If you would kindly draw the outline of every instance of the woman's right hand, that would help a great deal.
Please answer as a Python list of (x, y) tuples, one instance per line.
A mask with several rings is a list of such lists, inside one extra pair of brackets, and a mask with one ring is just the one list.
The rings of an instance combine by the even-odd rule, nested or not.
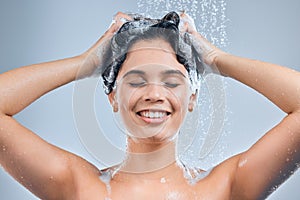
[(120, 12), (118, 12), (114, 17), (110, 26), (108, 29), (100, 38), (96, 43), (80, 56), (82, 57), (82, 62), (83, 62), (78, 72), (77, 77), (77, 78), (81, 78), (91, 76), (95, 70), (96, 68), (101, 67), (102, 61), (102, 57), (110, 44), (110, 42), (113, 36), (125, 22), (133, 20), (130, 16), (124, 13)]

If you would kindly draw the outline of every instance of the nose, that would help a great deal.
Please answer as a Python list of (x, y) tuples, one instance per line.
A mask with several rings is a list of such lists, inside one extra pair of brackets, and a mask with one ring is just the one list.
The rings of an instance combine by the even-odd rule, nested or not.
[(144, 101), (151, 102), (163, 102), (165, 99), (165, 94), (166, 96), (164, 89), (161, 85), (155, 84), (151, 84), (147, 85), (143, 98)]

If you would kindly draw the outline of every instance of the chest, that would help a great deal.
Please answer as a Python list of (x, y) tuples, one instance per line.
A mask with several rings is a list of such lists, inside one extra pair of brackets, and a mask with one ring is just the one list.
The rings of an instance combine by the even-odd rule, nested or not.
[(114, 200), (164, 200), (229, 200), (231, 193), (231, 180), (227, 173), (217, 173), (215, 172), (193, 184), (191, 184), (184, 178), (180, 178), (175, 181), (171, 181), (167, 179), (164, 179), (152, 181), (146, 180), (139, 178), (134, 179), (134, 181), (120, 180), (118, 181), (113, 179), (106, 183), (100, 180), (100, 178), (95, 176), (85, 179), (85, 181), (80, 181), (76, 188), (77, 193), (73, 199), (86, 199), (93, 200), (93, 199)]
[[(154, 200), (152, 199), (159, 200), (223, 200), (230, 199), (230, 186), (224, 182), (219, 182), (218, 186), (215, 183), (208, 181), (194, 185), (190, 185), (185, 183), (164, 183), (142, 184), (133, 184), (125, 183), (121, 184), (113, 183), (105, 186), (105, 195), (101, 194), (101, 198), (96, 199), (115, 200)], [(92, 193), (99, 193), (96, 191), (91, 191), (87, 193), (88, 197), (85, 199), (92, 199), (95, 197)]]

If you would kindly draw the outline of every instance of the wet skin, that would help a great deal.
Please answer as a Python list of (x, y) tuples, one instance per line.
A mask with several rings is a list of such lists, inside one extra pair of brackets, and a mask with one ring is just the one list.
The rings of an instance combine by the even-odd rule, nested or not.
[[(109, 96), (113, 109), (128, 117), (128, 128), (148, 127), (161, 126), (154, 132), (137, 132), (131, 131), (132, 136), (138, 137), (138, 143), (129, 138), (128, 151), (146, 154), (148, 156), (137, 159), (130, 154), (126, 163), (111, 181), (111, 194), (109, 195), (105, 184), (99, 179), (101, 171), (78, 156), (50, 144), (16, 121), (13, 116), (43, 95), (61, 86), (81, 78), (90, 76), (98, 63), (94, 60), (99, 60), (97, 56), (98, 48), (118, 30), (122, 23), (118, 22), (113, 25), (98, 42), (86, 52), (78, 56), (61, 60), (27, 66), (4, 73), (0, 75), (0, 94), (4, 94), (7, 98), (0, 98), (0, 156), (0, 163), (12, 177), (41, 199), (103, 199), (109, 196), (113, 199), (172, 199), (175, 195), (177, 199), (238, 199), (265, 199), (278, 185), (286, 180), (292, 172), (296, 170), (300, 161), (300, 96), (299, 87), (300, 73), (285, 67), (269, 63), (243, 58), (226, 53), (215, 47), (186, 23), (183, 31), (193, 35), (206, 64), (216, 67), (221, 73), (252, 88), (267, 98), (286, 114), (285, 118), (269, 131), (247, 150), (223, 162), (214, 168), (208, 176), (193, 185), (189, 185), (182, 174), (182, 170), (175, 163), (167, 165), (164, 160), (175, 161), (175, 143), (168, 140), (176, 133), (185, 114), (194, 103), (193, 95), (180, 95), (171, 88), (161, 91), (162, 84), (151, 84), (146, 87), (136, 87), (132, 95), (125, 96), (121, 95), (122, 90), (116, 91)], [(126, 62), (135, 62), (131, 65), (125, 66), (117, 79), (121, 83), (126, 73), (130, 71), (130, 67), (153, 63), (169, 67), (187, 76), (184, 70), (171, 55), (162, 53), (156, 55), (158, 51), (152, 51), (148, 50), (139, 56), (137, 51), (131, 54)], [(146, 173), (127, 173), (123, 172), (129, 169), (134, 172), (135, 167), (148, 166), (154, 163), (163, 168)], [(164, 49), (169, 49), (166, 43), (152, 41), (146, 45), (160, 46)], [(150, 90), (151, 97), (143, 98), (142, 89)], [(152, 152), (158, 149), (164, 149), (154, 158)], [(163, 78), (150, 81), (156, 83), (161, 82), (167, 85)], [(154, 77), (163, 77), (164, 72), (160, 71)], [(164, 119), (152, 119), (153, 114), (159, 116)], [(125, 14), (119, 13), (117, 17), (122, 16), (126, 18)], [(152, 159), (146, 158), (152, 155)], [(160, 112), (156, 114), (158, 108)], [(150, 73), (145, 71), (146, 75)]]
[(155, 40), (150, 42), (148, 41), (139, 42), (132, 47), (121, 69), (117, 78), (117, 87), (109, 96), (110, 101), (117, 109), (120, 113), (125, 123), (126, 129), (137, 138), (159, 142), (162, 140), (172, 137), (178, 130), (185, 116), (189, 104), (193, 104), (195, 100), (195, 96), (190, 89), (188, 74), (184, 66), (177, 62), (174, 52), (167, 42), (160, 40)]
[[(167, 139), (174, 137), (172, 136), (177, 133), (184, 118), (189, 106), (194, 106), (195, 102), (195, 96), (190, 89), (188, 75), (186, 70), (177, 60), (169, 44), (161, 40), (156, 40), (149, 42), (139, 42), (131, 48), (136, 49), (145, 48), (141, 50), (132, 51), (128, 56), (118, 76), (116, 90), (109, 95), (109, 99), (116, 112), (120, 112), (127, 128), (130, 132), (129, 137), (134, 137), (135, 140), (129, 140), (128, 151), (133, 152), (146, 153), (155, 151), (168, 144), (169, 151), (175, 152), (175, 144)], [(82, 168), (78, 167), (77, 176), (80, 181), (76, 181), (78, 185), (78, 192), (74, 198), (85, 199), (103, 199), (108, 196), (112, 199), (225, 199), (229, 199), (230, 195), (230, 189), (233, 171), (237, 158), (235, 157), (214, 168), (214, 170), (206, 177), (193, 185), (188, 182), (183, 173), (183, 169), (174, 162), (168, 165), (162, 162), (162, 169), (155, 170), (147, 173), (128, 173), (123, 170), (130, 165), (130, 158), (125, 165), (113, 178), (110, 182), (109, 187), (99, 179), (101, 172), (93, 168), (86, 172), (87, 168)], [(148, 111), (168, 113), (154, 119), (149, 117)], [(159, 162), (168, 158), (169, 154), (162, 153), (157, 157), (151, 162)], [(146, 160), (139, 160), (139, 165)], [(74, 159), (81, 163), (86, 161)], [(171, 83), (177, 86), (165, 85)], [(77, 164), (73, 166), (82, 166), (82, 164)]]

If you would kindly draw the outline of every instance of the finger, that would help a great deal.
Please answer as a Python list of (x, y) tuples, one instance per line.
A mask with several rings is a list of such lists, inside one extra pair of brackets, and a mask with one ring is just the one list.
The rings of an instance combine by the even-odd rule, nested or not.
[(118, 31), (121, 26), (125, 23), (129, 21), (133, 21), (132, 17), (124, 13), (120, 12), (116, 13), (118, 14), (115, 14), (111, 23), (110, 27), (108, 31), (111, 33), (114, 33)]
[(115, 20), (112, 20), (111, 25), (110, 23), (109, 29), (105, 32), (112, 34), (113, 34), (119, 30), (117, 29), (119, 29), (117, 24), (116, 24)]
[(133, 20), (132, 17), (124, 13), (120, 12), (118, 12), (118, 13), (114, 15), (113, 19), (117, 22), (119, 21), (123, 23), (128, 22), (126, 21), (131, 21)]
[(186, 17), (185, 11), (181, 11), (179, 15), (181, 19), (182, 18)]
[(121, 26), (126, 22), (134, 20), (130, 16), (124, 13), (120, 12), (116, 13), (118, 14), (115, 14), (111, 23), (108, 30), (106, 31), (111, 34), (112, 34), (118, 31)]
[(180, 30), (181, 32), (185, 32), (192, 33), (197, 32), (194, 21), (189, 15), (183, 12), (181, 13), (180, 14)]

